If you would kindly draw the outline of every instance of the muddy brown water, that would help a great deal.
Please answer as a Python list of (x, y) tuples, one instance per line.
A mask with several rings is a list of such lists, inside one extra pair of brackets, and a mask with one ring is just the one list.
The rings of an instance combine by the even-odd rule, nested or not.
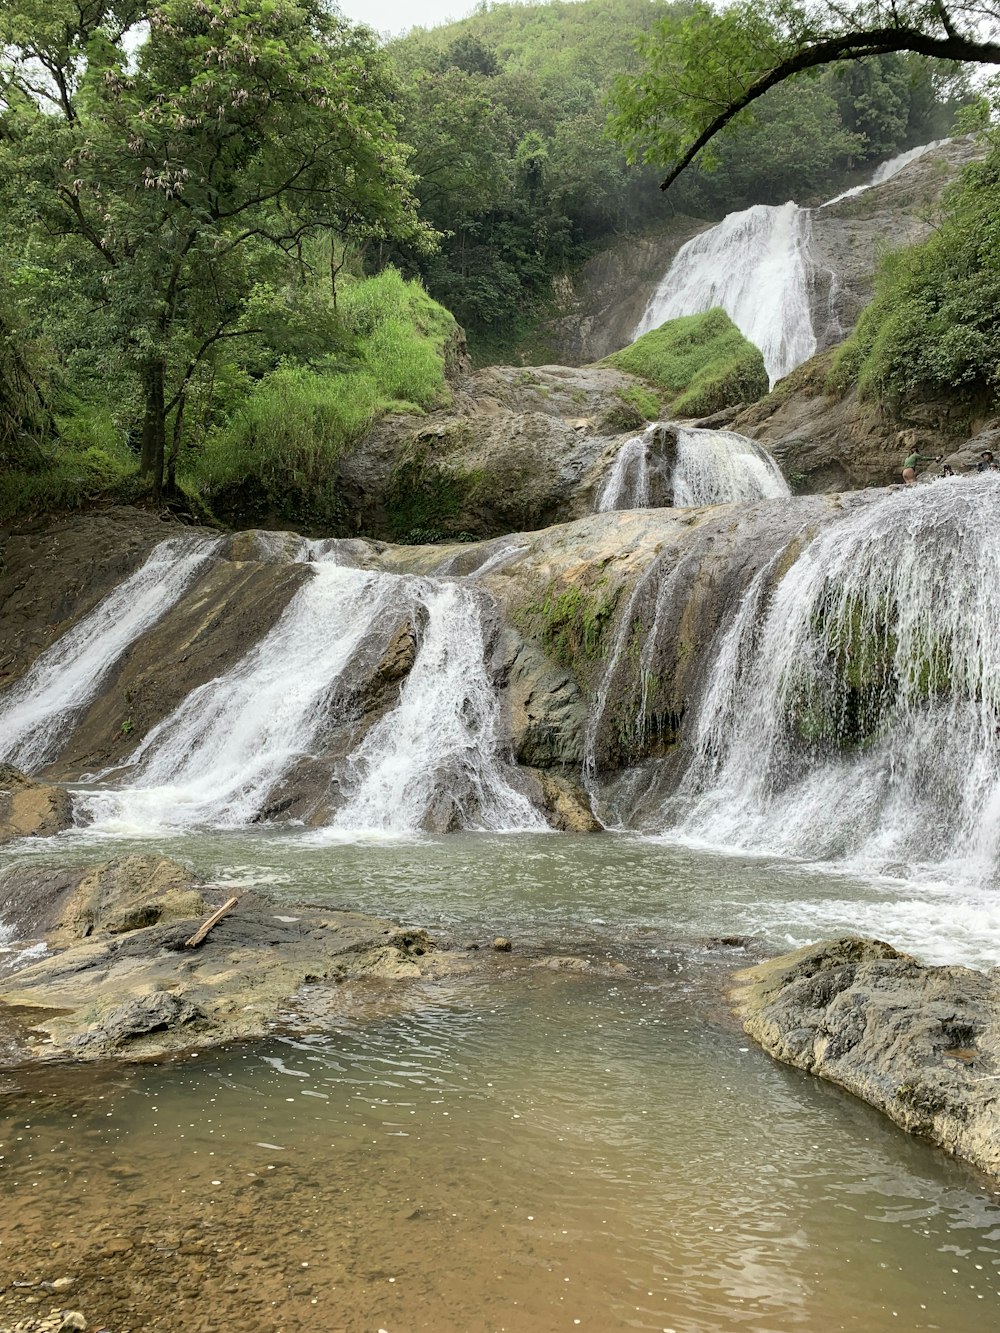
[[(471, 941), (511, 934), (515, 954), (488, 958), (473, 975), (400, 988), (353, 986), (311, 998), (270, 1041), (131, 1068), (58, 1068), (0, 1073), (0, 1321), (60, 1302), (85, 1310), (93, 1328), (378, 1333), (538, 1333), (641, 1330), (709, 1333), (927, 1329), (976, 1333), (997, 1323), (1000, 1294), (1000, 1201), (976, 1174), (902, 1132), (860, 1102), (766, 1058), (730, 1023), (718, 998), (738, 954), (705, 945), (706, 936), (752, 929), (766, 951), (851, 924), (880, 923), (891, 939), (925, 931), (925, 953), (991, 963), (996, 947), (986, 901), (969, 894), (933, 939), (922, 923), (939, 916), (940, 887), (898, 883), (861, 884), (798, 867), (728, 858), (626, 838), (472, 838), (337, 846), (294, 837), (223, 835), (184, 840), (183, 850), (202, 870), (227, 883), (255, 878), (286, 904), (296, 896), (386, 911)], [(110, 847), (71, 840), (26, 854), (106, 856)], [(11, 1284), (73, 1277), (72, 1295), (57, 1298)], [(530, 966), (549, 952), (588, 959), (584, 971)]]

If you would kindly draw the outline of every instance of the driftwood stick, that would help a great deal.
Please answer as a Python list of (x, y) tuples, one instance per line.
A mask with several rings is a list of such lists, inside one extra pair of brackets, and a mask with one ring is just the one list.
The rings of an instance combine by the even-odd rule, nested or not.
[(194, 948), (200, 945), (218, 922), (238, 904), (238, 897), (230, 897), (218, 910), (214, 912), (184, 944), (184, 948)]

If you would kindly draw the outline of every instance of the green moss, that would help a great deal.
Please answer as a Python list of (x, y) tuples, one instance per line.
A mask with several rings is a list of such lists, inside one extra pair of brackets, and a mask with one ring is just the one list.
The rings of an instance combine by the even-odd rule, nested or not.
[(703, 314), (684, 317), (667, 322), (601, 362), (644, 378), (660, 392), (672, 416), (706, 416), (730, 406), (756, 401), (768, 392), (768, 379), (760, 351), (746, 340), (721, 308)]
[(524, 631), (541, 640), (547, 652), (566, 668), (574, 669), (603, 657), (605, 633), (613, 619), (618, 593), (607, 594), (600, 589), (585, 590), (573, 585), (561, 592), (556, 591), (555, 585), (550, 585), (542, 602), (528, 605), (518, 618)]
[(450, 468), (431, 458), (426, 446), (417, 441), (395, 468), (386, 490), (386, 507), (393, 538), (405, 544), (421, 544), (445, 539), (458, 540), (467, 539), (467, 534), (456, 530), (460, 526), (456, 522), (483, 487), (488, 477), (482, 470)]

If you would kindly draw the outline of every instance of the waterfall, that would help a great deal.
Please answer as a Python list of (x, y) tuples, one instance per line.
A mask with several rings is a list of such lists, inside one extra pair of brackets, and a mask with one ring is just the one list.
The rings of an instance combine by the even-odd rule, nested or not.
[(0, 698), (0, 758), (32, 773), (57, 757), (78, 714), (95, 698), (103, 682), (129, 647), (176, 604), (218, 547), (218, 539), (187, 535), (159, 542), (142, 566), (106, 597), (94, 609), (39, 656), (22, 679)]
[(331, 563), (317, 563), (272, 630), (225, 674), (195, 689), (147, 735), (127, 763), (136, 776), (119, 790), (97, 790), (80, 799), (79, 808), (97, 826), (111, 830), (203, 825), (242, 826), (258, 816), (271, 790), (298, 759), (307, 753), (322, 723), (332, 690), (375, 621), (389, 612), (390, 579)]
[(488, 601), (459, 583), (421, 581), (420, 597), (426, 616), (416, 661), (403, 687), (397, 707), (374, 726), (351, 757), (342, 782), (352, 793), (333, 821), (334, 830), (418, 831), (431, 815), (437, 828), (542, 829), (548, 827), (525, 796), (511, 786), (508, 767), (498, 758), (501, 745), (499, 701), (486, 664), (483, 616)]
[[(790, 201), (781, 205), (759, 205), (727, 215), (720, 223), (688, 241), (676, 255), (634, 331), (633, 340), (671, 319), (722, 307), (746, 338), (761, 350), (771, 386), (816, 353), (818, 345), (811, 314), (812, 262), (809, 251), (812, 212)], [(908, 150), (877, 167), (869, 183), (850, 189), (823, 203), (824, 208), (886, 182), (924, 154), (948, 141), (940, 140)]]
[(769, 453), (754, 441), (733, 431), (677, 428), (677, 459), (673, 475), (674, 506), (686, 507), (787, 497), (790, 493), (781, 471)]
[(643, 433), (625, 441), (617, 452), (597, 499), (596, 512), (650, 507), (651, 502), (650, 475), (650, 451), (656, 426), (650, 426)]
[(840, 862), (860, 871), (923, 872), (986, 880), (996, 877), (1000, 835), (1000, 547), (1000, 478), (984, 474), (895, 491), (858, 506), (821, 530), (775, 585), (775, 565), (756, 574), (732, 623), (723, 635), (702, 698), (694, 742), (695, 755), (677, 796), (668, 801), (666, 814), (686, 836), (732, 847)]
[(633, 339), (676, 317), (700, 313), (721, 306), (746, 338), (761, 350), (771, 386), (815, 353), (817, 346), (810, 313), (809, 213), (791, 202), (778, 206), (757, 205), (732, 215), (683, 245), (650, 301), (634, 333)]
[(124, 766), (97, 776), (106, 784), (77, 795), (77, 812), (96, 829), (112, 833), (204, 826), (241, 827), (260, 817), (271, 794), (297, 762), (315, 760), (325, 730), (339, 721), (371, 679), (396, 630), (409, 621), (417, 627), (417, 657), (397, 702), (342, 764), (319, 760), (349, 798), (335, 825), (412, 832), (430, 821), (437, 827), (545, 828), (530, 802), (509, 783), (510, 767), (503, 762), (500, 697), (487, 665), (483, 615), (492, 602), (486, 594), (457, 584), (337, 565), (340, 543), (308, 543), (301, 552), (309, 560), (309, 576), (272, 630), (229, 671), (192, 691), (141, 743)]
[(776, 462), (762, 446), (737, 432), (658, 424), (624, 442), (617, 453), (598, 496), (596, 511), (654, 507), (659, 503), (681, 508), (786, 497), (791, 494)]

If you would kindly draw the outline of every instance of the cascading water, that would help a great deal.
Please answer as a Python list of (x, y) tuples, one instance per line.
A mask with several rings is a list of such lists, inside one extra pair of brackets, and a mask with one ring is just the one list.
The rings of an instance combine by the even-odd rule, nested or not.
[(672, 319), (722, 307), (746, 338), (761, 350), (771, 386), (815, 353), (817, 345), (810, 312), (809, 213), (791, 202), (778, 206), (758, 205), (727, 216), (722, 222), (683, 245), (650, 301), (632, 337), (636, 338)]
[(657, 429), (654, 425), (646, 428), (644, 432), (625, 441), (618, 450), (602, 486), (597, 498), (596, 511), (600, 512), (651, 507), (650, 464), (650, 453)]
[(498, 758), (501, 747), (499, 698), (487, 668), (483, 616), (487, 605), (483, 596), (452, 581), (436, 585), (420, 579), (416, 590), (426, 615), (416, 661), (403, 687), (397, 707), (374, 726), (351, 757), (343, 782), (353, 792), (333, 821), (333, 830), (418, 831), (431, 813), (436, 826), (490, 829), (543, 829), (547, 826), (528, 799), (510, 784), (510, 768)]
[(692, 765), (665, 815), (686, 836), (716, 844), (841, 863), (865, 871), (920, 872), (990, 881), (996, 877), (1000, 835), (1000, 570), (1000, 479), (987, 475), (907, 488), (862, 505), (822, 530), (774, 587), (768, 568), (754, 578), (715, 658), (701, 704)]
[(172, 608), (215, 553), (218, 539), (187, 536), (164, 540), (151, 553), (144, 564), (97, 605), (89, 614), (42, 653), (22, 679), (0, 700), (0, 758), (33, 773), (58, 755), (75, 717), (94, 699), (106, 677), (129, 647)]
[[(633, 334), (633, 340), (673, 318), (722, 307), (745, 337), (761, 350), (771, 386), (817, 352), (818, 344), (811, 311), (813, 264), (809, 252), (812, 213), (790, 201), (779, 206), (758, 205), (730, 215), (683, 246), (657, 288)], [(890, 180), (918, 157), (947, 141), (937, 141), (906, 151), (878, 167), (869, 183), (844, 192), (823, 204), (824, 208)]]
[[(322, 732), (366, 683), (397, 629), (408, 621), (417, 626), (417, 658), (396, 706), (374, 726), (337, 775), (350, 794), (335, 826), (414, 832), (429, 818), (437, 825), (498, 829), (547, 827), (527, 799), (510, 784), (508, 766), (503, 763), (499, 697), (487, 667), (483, 619), (488, 595), (456, 584), (339, 566), (345, 543), (305, 543), (299, 552), (309, 563), (310, 574), (272, 630), (227, 673), (199, 687), (148, 734), (122, 770), (110, 770), (97, 778), (120, 783), (77, 794), (77, 811), (95, 830), (115, 833), (202, 826), (241, 827), (261, 816), (273, 791), (297, 762), (310, 759)], [(452, 810), (446, 819), (439, 813), (446, 803)]]
[(774, 459), (756, 442), (733, 431), (700, 429), (683, 427), (677, 429), (677, 457), (673, 475), (674, 506), (686, 507), (787, 497), (790, 491)]
[(774, 459), (758, 443), (736, 432), (656, 424), (620, 446), (599, 494), (596, 507), (598, 512), (669, 505), (687, 507), (787, 497), (790, 491)]
[(209, 824), (238, 827), (258, 816), (270, 792), (296, 760), (308, 751), (324, 719), (339, 678), (377, 618), (387, 613), (391, 580), (330, 562), (316, 564), (274, 628), (228, 672), (196, 689), (142, 741), (128, 763), (137, 776), (119, 790), (94, 791), (79, 799), (79, 808), (96, 826), (110, 831)]

